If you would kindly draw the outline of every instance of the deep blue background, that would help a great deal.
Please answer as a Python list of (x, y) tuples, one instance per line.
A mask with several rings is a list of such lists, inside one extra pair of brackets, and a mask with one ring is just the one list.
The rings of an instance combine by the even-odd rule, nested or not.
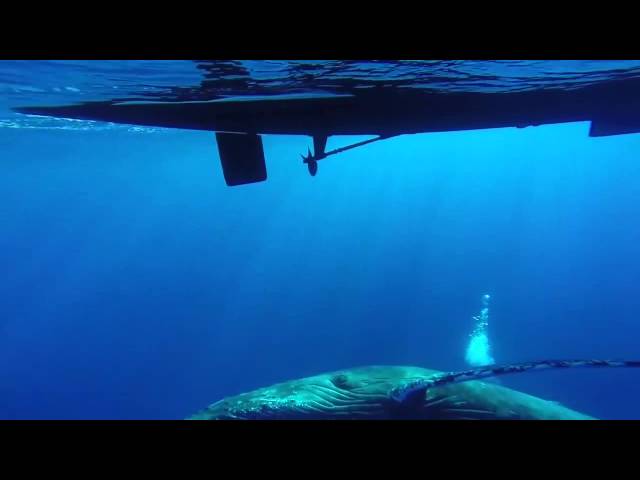
[[(364, 364), (412, 364), (447, 370), (465, 367), (464, 350), (484, 293), (492, 294), (490, 333), (497, 362), (576, 357), (639, 357), (640, 281), (640, 135), (589, 139), (587, 123), (542, 127), (406, 136), (367, 146), (321, 162), (318, 177), (310, 178), (298, 158), (311, 142), (305, 137), (264, 137), (270, 179), (265, 183), (235, 188), (224, 186), (213, 134), (198, 132), (54, 131), (0, 130), (2, 162), (0, 184), (0, 418), (182, 418), (225, 396), (287, 379)], [(640, 371), (593, 370), (540, 373), (504, 378), (502, 383), (603, 418), (640, 418)], [(330, 139), (329, 149), (350, 142), (353, 138)]]

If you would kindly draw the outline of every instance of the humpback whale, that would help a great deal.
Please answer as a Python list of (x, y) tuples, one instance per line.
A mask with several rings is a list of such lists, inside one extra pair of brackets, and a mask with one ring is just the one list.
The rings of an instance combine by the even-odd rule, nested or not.
[(640, 361), (590, 360), (544, 360), (535, 362), (493, 366), (457, 372), (442, 372), (414, 366), (368, 366), (352, 368), (289, 381), (222, 399), (186, 419), (193, 420), (399, 420), (595, 420), (597, 418), (573, 410), (558, 403), (546, 400), (493, 383), (481, 381), (482, 379), (537, 370), (588, 367), (640, 367)]

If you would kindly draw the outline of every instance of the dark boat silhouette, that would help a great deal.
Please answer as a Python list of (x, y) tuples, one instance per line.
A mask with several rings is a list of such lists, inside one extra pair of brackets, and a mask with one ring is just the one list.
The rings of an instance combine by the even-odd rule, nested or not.
[[(468, 92), (432, 92), (409, 88), (395, 89), (373, 88), (342, 95), (310, 95), (227, 98), (207, 101), (106, 101), (64, 106), (30, 107), (14, 108), (18, 113), (146, 126), (215, 131), (223, 172), (227, 185), (232, 186), (265, 181), (267, 173), (261, 134), (305, 135), (313, 137), (314, 151), (302, 156), (311, 174), (316, 175), (318, 161), (346, 150), (395, 136), (409, 134), (509, 127), (521, 128), (546, 124), (590, 121), (589, 136), (596, 137), (640, 132), (640, 78), (605, 81), (577, 88), (550, 88), (518, 92), (494, 93)], [(325, 146), (328, 137), (339, 135), (372, 135), (376, 138), (327, 152)]]

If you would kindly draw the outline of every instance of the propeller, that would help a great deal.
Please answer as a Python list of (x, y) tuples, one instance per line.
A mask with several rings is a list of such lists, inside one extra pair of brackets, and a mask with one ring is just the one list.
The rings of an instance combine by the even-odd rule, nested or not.
[(301, 154), (302, 160), (303, 158), (303, 163), (306, 163), (308, 167), (308, 170), (311, 175), (311, 176), (315, 176), (317, 172), (318, 168), (317, 161), (314, 157), (309, 148), (308, 147), (308, 152), (307, 156)]

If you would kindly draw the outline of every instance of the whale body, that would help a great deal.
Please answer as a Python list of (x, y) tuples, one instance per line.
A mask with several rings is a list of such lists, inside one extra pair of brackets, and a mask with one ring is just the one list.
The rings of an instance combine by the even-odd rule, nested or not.
[(194, 420), (390, 420), (398, 419), (423, 420), (595, 420), (595, 418), (551, 401), (546, 400), (493, 383), (477, 380), (467, 380), (457, 383), (453, 382), (418, 391), (422, 394), (410, 396), (401, 402), (395, 401), (393, 392), (402, 386), (422, 383), (444, 376), (443, 372), (412, 366), (366, 366), (326, 373), (289, 381), (222, 399), (187, 419)]

